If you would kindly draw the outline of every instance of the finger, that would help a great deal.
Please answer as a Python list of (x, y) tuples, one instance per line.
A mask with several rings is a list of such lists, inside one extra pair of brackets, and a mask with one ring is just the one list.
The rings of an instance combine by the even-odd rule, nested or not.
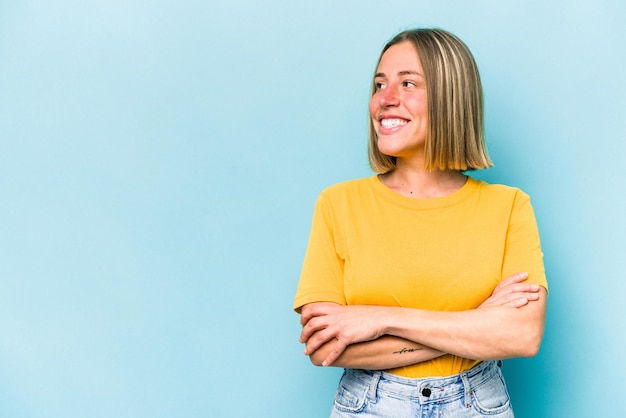
[(329, 325), (319, 317), (315, 317), (308, 321), (301, 331), (300, 340), (301, 343), (307, 343), (311, 336), (317, 332), (327, 327)]
[(318, 316), (316, 313), (316, 309), (315, 305), (305, 305), (305, 307), (303, 307), (300, 322), (301, 325), (306, 325), (310, 319), (316, 316)]
[(511, 294), (509, 300), (508, 300), (502, 304), (510, 307), (518, 308), (524, 306), (531, 302), (538, 300), (539, 296), (538, 292), (525, 292), (523, 293), (519, 293)]
[(504, 297), (507, 302), (517, 299), (536, 300), (538, 299), (538, 294), (539, 293), (530, 291), (528, 292), (516, 292), (508, 294)]
[(499, 288), (508, 286), (512, 284), (519, 283), (525, 281), (528, 277), (528, 273), (526, 272), (520, 272), (507, 277), (500, 282), (496, 288), (496, 289)]
[(317, 303), (308, 304), (303, 307), (301, 313), (301, 317), (300, 322), (302, 326), (306, 325), (311, 318), (318, 316), (322, 316), (328, 314), (331, 310), (339, 305), (333, 303), (319, 302), (315, 302)]
[(319, 349), (321, 346), (335, 338), (335, 334), (331, 331), (326, 329), (319, 331), (315, 332), (312, 336), (309, 337), (305, 344), (304, 355), (310, 355)]
[(507, 279), (509, 279), (513, 281), (514, 282), (523, 281), (527, 279), (528, 277), (528, 272), (519, 272), (509, 276)]
[(536, 293), (539, 289), (539, 285), (531, 283), (519, 283), (510, 285), (505, 288), (499, 290), (499, 292), (504, 293)]
[(528, 304), (529, 302), (530, 301), (526, 298), (522, 298), (524, 297), (520, 298), (517, 298), (510, 302), (505, 304), (504, 306), (509, 306), (515, 308), (520, 308)]
[(481, 307), (500, 306), (522, 307), (530, 301), (535, 301), (539, 299), (539, 294), (530, 284), (524, 284), (520, 291), (510, 291), (506, 289), (503, 290), (498, 293), (491, 296), (481, 305)]
[(348, 344), (343, 343), (339, 340), (338, 339), (333, 349), (327, 357), (322, 363), (322, 366), (327, 367), (332, 365), (341, 355), (345, 350)]
[(524, 297), (529, 301), (534, 301), (539, 300), (540, 296), (538, 291), (536, 292), (527, 292)]
[(312, 327), (307, 324), (302, 330), (299, 341), (301, 342), (299, 343), (308, 343), (311, 337), (315, 332), (319, 331), (320, 330), (313, 327)]
[(539, 291), (539, 286), (535, 284), (531, 283), (517, 283), (513, 284), (510, 284), (504, 287), (496, 288), (493, 293), (491, 297), (499, 297), (503, 295), (521, 293), (535, 293)]

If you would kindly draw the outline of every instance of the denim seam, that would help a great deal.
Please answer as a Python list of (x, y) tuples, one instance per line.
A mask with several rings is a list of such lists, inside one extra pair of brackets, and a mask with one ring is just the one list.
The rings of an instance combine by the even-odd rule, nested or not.
[(468, 408), (471, 406), (471, 388), (469, 379), (467, 375), (467, 374), (464, 373), (460, 375), (463, 383), (464, 388), (464, 392), (463, 397), (465, 407)]
[(377, 402), (378, 394), (378, 385), (380, 381), (381, 376), (381, 372), (374, 372), (372, 376), (372, 378), (369, 384), (368, 393), (368, 398), (371, 403), (374, 404)]

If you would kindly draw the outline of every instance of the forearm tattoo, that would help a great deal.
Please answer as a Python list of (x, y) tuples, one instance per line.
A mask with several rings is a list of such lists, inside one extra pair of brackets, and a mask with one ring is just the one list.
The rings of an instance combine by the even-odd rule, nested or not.
[(394, 353), (392, 354), (402, 354), (415, 352), (423, 349), (422, 347), (414, 348), (407, 348), (405, 347), (400, 350), (392, 352)]

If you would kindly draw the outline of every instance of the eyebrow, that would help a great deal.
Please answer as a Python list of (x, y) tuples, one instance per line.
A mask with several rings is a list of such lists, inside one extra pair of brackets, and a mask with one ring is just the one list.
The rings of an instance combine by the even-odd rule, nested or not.
[[(422, 77), (423, 77), (423, 75), (416, 71), (410, 70), (404, 70), (397, 73), (401, 76), (410, 75), (416, 75)], [(381, 77), (386, 77), (385, 73), (379, 72), (381, 73), (376, 73), (374, 77), (376, 78)]]

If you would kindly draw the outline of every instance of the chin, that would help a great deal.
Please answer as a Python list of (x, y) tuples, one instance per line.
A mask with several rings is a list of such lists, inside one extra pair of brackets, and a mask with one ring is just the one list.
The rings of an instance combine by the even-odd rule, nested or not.
[(378, 146), (379, 153), (380, 152), (385, 155), (393, 157), (399, 157), (406, 153), (406, 149), (390, 146), (380, 146), (380, 143)]

